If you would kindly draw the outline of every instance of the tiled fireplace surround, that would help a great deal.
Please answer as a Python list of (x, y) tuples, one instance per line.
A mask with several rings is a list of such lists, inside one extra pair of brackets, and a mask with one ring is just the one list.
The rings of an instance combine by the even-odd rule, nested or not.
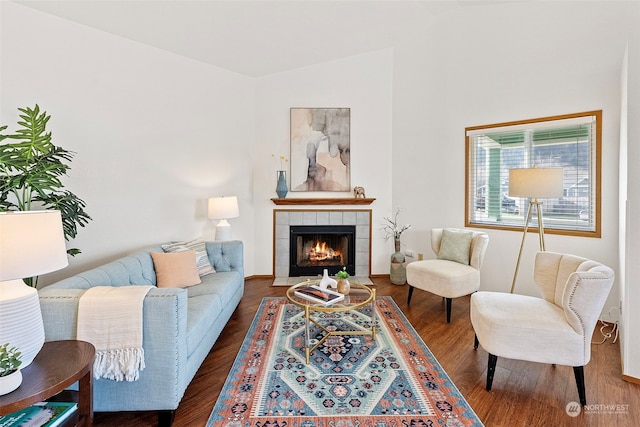
[(359, 210), (285, 210), (275, 209), (274, 214), (274, 273), (276, 278), (285, 278), (289, 277), (290, 226), (303, 225), (356, 225), (355, 254), (355, 263), (356, 277), (369, 277), (370, 273), (371, 209)]

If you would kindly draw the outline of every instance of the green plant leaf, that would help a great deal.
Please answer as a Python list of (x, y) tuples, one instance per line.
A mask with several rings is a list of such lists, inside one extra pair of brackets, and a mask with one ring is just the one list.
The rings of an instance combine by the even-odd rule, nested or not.
[[(20, 112), (18, 124), (19, 128), (13, 133), (5, 135), (0, 133), (0, 157), (0, 210), (29, 210), (33, 201), (40, 202), (44, 208), (60, 210), (62, 218), (64, 233), (67, 241), (76, 237), (78, 227), (83, 227), (92, 219), (85, 210), (86, 203), (70, 191), (64, 189), (61, 177), (65, 176), (70, 168), (69, 164), (72, 160), (75, 153), (52, 144), (52, 134), (45, 129), (51, 117), (45, 112), (41, 112), (40, 107), (36, 104), (34, 108), (17, 108)], [(72, 256), (81, 253), (79, 249), (74, 248), (66, 250)], [(0, 126), (0, 132), (5, 131), (8, 126)]]

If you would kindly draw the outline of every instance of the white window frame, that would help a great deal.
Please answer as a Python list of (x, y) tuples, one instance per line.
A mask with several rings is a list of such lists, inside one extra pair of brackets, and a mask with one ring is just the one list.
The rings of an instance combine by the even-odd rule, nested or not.
[[(564, 167), (564, 194), (562, 198), (552, 199), (541, 199), (545, 233), (591, 237), (601, 237), (601, 154), (602, 110), (593, 111), (472, 127), (466, 127), (465, 227), (502, 229), (522, 232), (530, 199), (508, 196), (508, 177), (510, 168), (551, 167)], [(558, 156), (548, 156), (542, 159), (534, 154), (543, 147), (547, 152), (554, 147), (558, 147)], [(565, 153), (574, 147), (577, 154), (580, 146), (580, 155), (574, 159)], [(557, 134), (565, 131), (573, 137), (559, 140)], [(547, 140), (537, 137), (543, 132), (555, 136)], [(530, 225), (529, 231), (537, 231), (537, 227)], [(510, 135), (518, 135), (511, 140), (507, 139)]]

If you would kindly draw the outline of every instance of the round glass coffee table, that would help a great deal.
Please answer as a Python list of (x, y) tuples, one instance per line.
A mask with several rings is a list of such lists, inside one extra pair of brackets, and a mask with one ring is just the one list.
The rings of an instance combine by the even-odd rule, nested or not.
[[(376, 338), (376, 314), (375, 299), (376, 293), (375, 289), (350, 280), (351, 290), (349, 295), (345, 295), (344, 299), (329, 305), (325, 305), (308, 300), (295, 294), (295, 291), (304, 287), (318, 285), (321, 280), (317, 280), (309, 280), (295, 284), (288, 289), (286, 293), (287, 299), (292, 303), (304, 309), (305, 327), (305, 352), (306, 364), (310, 363), (310, 355), (331, 336), (342, 335), (370, 335), (374, 341)], [(371, 329), (345, 330), (336, 331), (327, 329), (318, 321), (312, 317), (312, 312), (328, 313), (337, 312), (344, 312), (360, 308), (365, 306), (371, 303)], [(311, 346), (310, 327), (310, 322), (313, 322), (317, 327), (321, 329), (324, 335), (318, 342)]]

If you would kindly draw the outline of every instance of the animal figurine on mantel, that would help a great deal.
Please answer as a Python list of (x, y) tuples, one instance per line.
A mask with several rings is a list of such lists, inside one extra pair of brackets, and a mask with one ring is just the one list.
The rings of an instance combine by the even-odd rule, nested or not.
[(359, 186), (355, 186), (357, 187), (354, 187), (354, 197), (357, 198), (362, 198), (362, 199), (366, 198), (365, 194), (365, 190), (364, 187)]

